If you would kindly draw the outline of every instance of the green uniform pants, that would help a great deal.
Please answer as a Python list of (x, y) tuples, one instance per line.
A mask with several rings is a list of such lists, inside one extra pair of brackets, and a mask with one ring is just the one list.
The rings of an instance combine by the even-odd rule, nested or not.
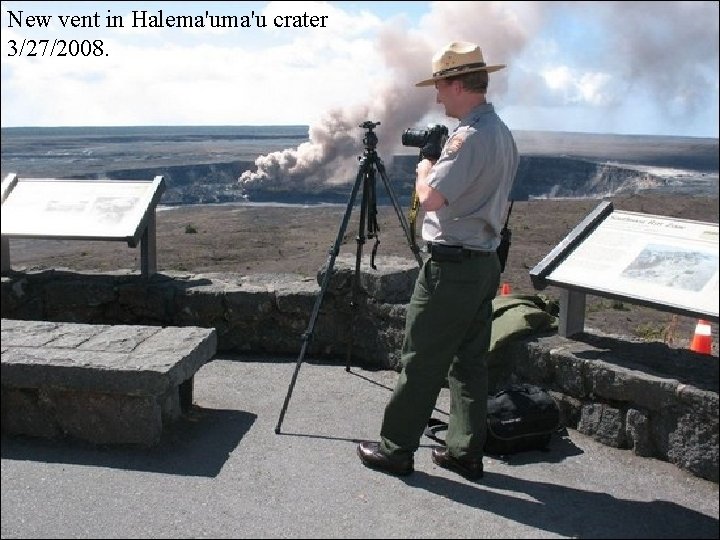
[(407, 312), (405, 333), (401, 359), (402, 370), (393, 394), (385, 410), (381, 433), (381, 451), (388, 455), (410, 455), (418, 449), (421, 437), (434, 408), (440, 391), (447, 377), (451, 398), (450, 413), (446, 443), (450, 455), (457, 457), (482, 457), (486, 433), (486, 417), (488, 385), (486, 355), (490, 340), (492, 319), (492, 302), (499, 284), (500, 270), (498, 258), (493, 254), (488, 256), (466, 257), (457, 262), (426, 261), (419, 273)]

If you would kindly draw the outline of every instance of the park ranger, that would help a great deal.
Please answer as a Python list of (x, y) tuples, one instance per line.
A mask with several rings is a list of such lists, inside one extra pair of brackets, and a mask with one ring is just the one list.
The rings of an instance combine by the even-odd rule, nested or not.
[(452, 42), (442, 49), (432, 58), (432, 77), (417, 83), (418, 87), (435, 85), (438, 103), (444, 105), (446, 116), (460, 120), (459, 125), (449, 137), (437, 162), (422, 158), (417, 167), (416, 192), (424, 212), (422, 235), (430, 255), (419, 272), (407, 312), (399, 380), (385, 411), (378, 442), (362, 442), (356, 449), (364, 465), (392, 474), (407, 475), (414, 471), (414, 455), (445, 379), (449, 385), (451, 400), (446, 447), (432, 449), (433, 463), (473, 480), (480, 478), (483, 472), (482, 460), (486, 431), (486, 413), (488, 388), (486, 354), (490, 343), (492, 304), (500, 280), (500, 264), (496, 253), (506, 206), (518, 166), (518, 153), (512, 134), (486, 99), (489, 73), (502, 69), (506, 65), (486, 65), (479, 46), (466, 42)]

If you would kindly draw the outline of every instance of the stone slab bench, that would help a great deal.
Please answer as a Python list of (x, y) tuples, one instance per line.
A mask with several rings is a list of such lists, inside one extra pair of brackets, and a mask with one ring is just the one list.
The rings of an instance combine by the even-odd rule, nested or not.
[(215, 330), (195, 327), (176, 327), (84, 324), (1, 319), (1, 426), (4, 433), (49, 437), (69, 436), (98, 444), (130, 444), (153, 445), (159, 441), (165, 423), (175, 420), (191, 407), (193, 396), (193, 378), (198, 369), (215, 355), (217, 342)]

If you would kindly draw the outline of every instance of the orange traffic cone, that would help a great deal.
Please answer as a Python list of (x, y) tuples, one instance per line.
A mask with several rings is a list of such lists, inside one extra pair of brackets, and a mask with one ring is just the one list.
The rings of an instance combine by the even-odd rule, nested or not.
[(510, 295), (511, 293), (511, 288), (509, 284), (507, 283), (502, 283), (500, 291), (500, 295), (503, 296)]
[(712, 346), (711, 328), (710, 323), (701, 319), (697, 323), (694, 335), (691, 342), (690, 349), (691, 351), (703, 354), (711, 354)]

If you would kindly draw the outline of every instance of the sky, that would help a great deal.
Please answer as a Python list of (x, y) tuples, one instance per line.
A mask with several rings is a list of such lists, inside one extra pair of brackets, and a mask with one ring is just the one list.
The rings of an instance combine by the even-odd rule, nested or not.
[[(434, 88), (416, 88), (413, 83), (430, 76), (432, 54), (450, 41), (463, 40), (479, 44), (488, 63), (504, 63), (509, 67), (491, 75), (488, 98), (511, 129), (707, 137), (718, 138), (718, 1), (708, 2), (109, 2), (2, 2), (2, 126), (262, 125), (309, 125), (315, 138), (353, 136), (359, 120), (381, 121), (398, 129), (435, 122), (450, 123), (436, 103)], [(193, 24), (178, 28), (181, 20)]]

